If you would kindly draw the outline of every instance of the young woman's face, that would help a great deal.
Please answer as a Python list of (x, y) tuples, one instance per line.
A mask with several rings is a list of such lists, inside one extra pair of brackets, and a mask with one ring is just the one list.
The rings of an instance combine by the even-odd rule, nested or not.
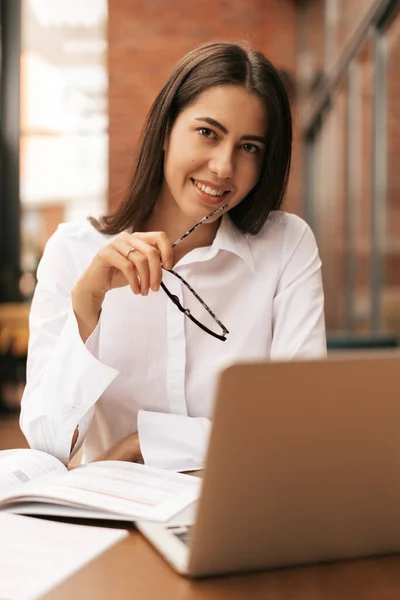
[(210, 88), (199, 95), (196, 100), (179, 114), (165, 143), (164, 180), (162, 200), (174, 203), (189, 221), (195, 222), (222, 204), (228, 204), (228, 211), (235, 206), (248, 194), (258, 181), (263, 160), (267, 127), (267, 117), (265, 108), (259, 97), (248, 92), (240, 86), (225, 85)]

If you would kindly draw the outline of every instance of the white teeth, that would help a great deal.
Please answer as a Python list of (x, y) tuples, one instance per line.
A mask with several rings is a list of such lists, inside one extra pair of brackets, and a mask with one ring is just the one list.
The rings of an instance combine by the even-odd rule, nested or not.
[(225, 193), (223, 191), (219, 191), (212, 188), (204, 185), (195, 180), (193, 180), (196, 186), (201, 190), (207, 194), (213, 196), (221, 196)]

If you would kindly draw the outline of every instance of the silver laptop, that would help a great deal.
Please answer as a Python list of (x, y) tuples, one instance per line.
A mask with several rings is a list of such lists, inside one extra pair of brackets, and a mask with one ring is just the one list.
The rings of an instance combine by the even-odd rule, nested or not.
[(195, 577), (400, 552), (400, 353), (386, 352), (381, 354), (336, 355), (328, 359), (276, 363), (242, 364), (230, 367), (221, 374), (217, 391), (212, 433), (208, 450), (201, 495), (192, 515), (182, 515), (172, 524), (137, 523), (138, 528), (178, 572)]

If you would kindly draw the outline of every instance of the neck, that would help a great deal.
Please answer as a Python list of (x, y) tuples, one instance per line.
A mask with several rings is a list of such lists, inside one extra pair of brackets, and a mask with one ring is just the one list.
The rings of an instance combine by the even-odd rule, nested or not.
[[(183, 214), (175, 203), (164, 203), (160, 197), (148, 220), (146, 221), (144, 229), (147, 231), (164, 231), (172, 244), (196, 223)], [(203, 247), (211, 245), (215, 237), (220, 223), (220, 219), (210, 223), (206, 222), (199, 227), (180, 243), (174, 250), (174, 263), (178, 262), (180, 258), (195, 248)]]

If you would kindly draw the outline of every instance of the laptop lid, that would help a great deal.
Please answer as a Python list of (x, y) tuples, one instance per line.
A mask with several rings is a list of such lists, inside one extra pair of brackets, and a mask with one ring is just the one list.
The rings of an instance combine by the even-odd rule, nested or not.
[(204, 480), (189, 552), (189, 574), (198, 575), (249, 570), (365, 556), (400, 551), (400, 355), (396, 352), (378, 354), (336, 355), (326, 360), (314, 360), (233, 365), (222, 372), (217, 390), (213, 427), (207, 456)]

